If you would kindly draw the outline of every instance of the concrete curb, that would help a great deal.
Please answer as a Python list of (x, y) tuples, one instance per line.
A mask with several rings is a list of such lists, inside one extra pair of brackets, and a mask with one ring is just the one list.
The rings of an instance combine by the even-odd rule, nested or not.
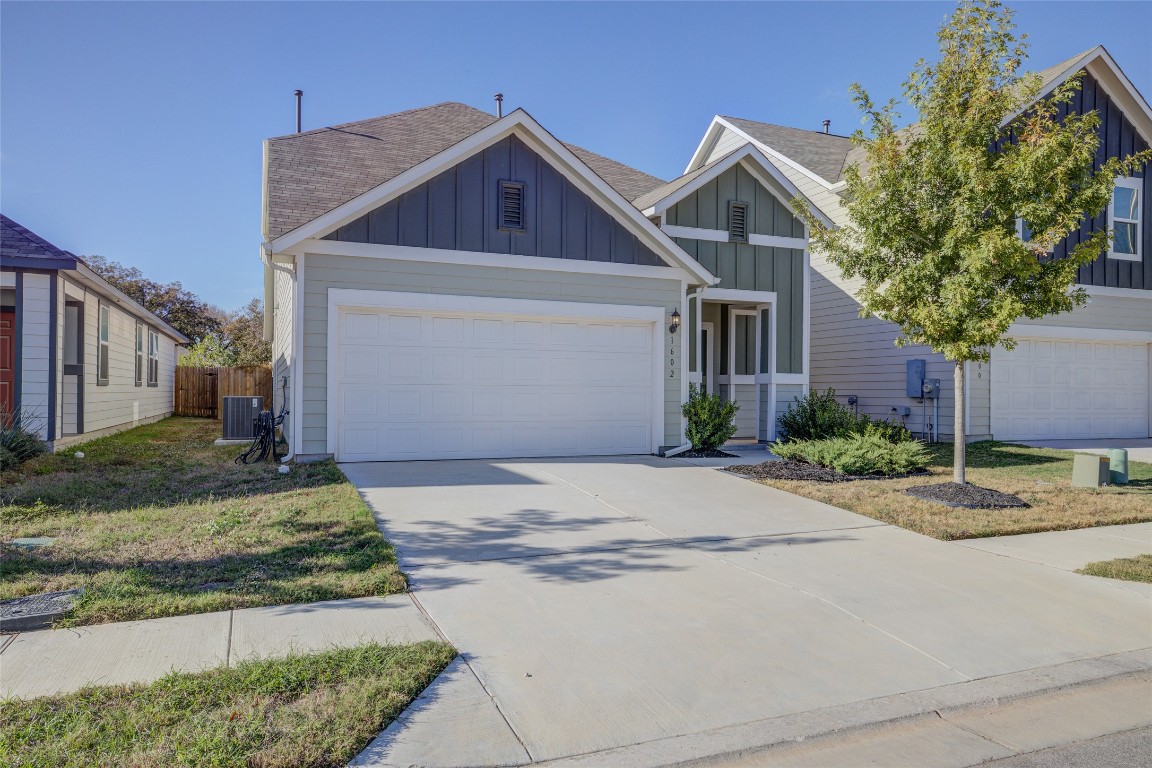
[(776, 746), (799, 743), (814, 738), (897, 723), (933, 713), (954, 712), (1052, 693), (1088, 683), (1096, 683), (1152, 670), (1152, 647), (1139, 650), (1089, 659), (858, 702), (609, 750), (532, 764), (544, 768), (576, 768), (610, 765), (620, 768), (661, 768), (703, 766), (721, 760), (732, 760), (757, 754)]

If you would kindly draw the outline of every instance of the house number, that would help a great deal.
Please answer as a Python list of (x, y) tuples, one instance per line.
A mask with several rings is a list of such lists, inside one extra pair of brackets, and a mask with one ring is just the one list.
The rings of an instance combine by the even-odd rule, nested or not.
[(675, 378), (675, 346), (671, 346), (669, 349), (669, 378)]

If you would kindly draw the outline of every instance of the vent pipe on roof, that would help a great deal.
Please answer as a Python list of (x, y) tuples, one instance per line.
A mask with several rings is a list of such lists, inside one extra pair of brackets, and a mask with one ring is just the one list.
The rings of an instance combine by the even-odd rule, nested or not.
[(503, 118), (503, 112), (502, 103), (504, 98), (502, 93), (496, 93), (494, 97), (496, 104), (497, 110), (497, 114), (498, 118)]
[(303, 91), (297, 88), (294, 92), (296, 103), (296, 133), (302, 133), (302, 101)]
[(823, 123), (823, 131), (826, 135), (830, 133), (830, 129), (831, 119), (824, 119), (822, 125)]

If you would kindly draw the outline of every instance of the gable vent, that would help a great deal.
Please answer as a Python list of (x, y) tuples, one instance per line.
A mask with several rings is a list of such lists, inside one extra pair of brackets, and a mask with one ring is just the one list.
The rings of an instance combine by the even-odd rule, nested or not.
[(519, 182), (507, 181), (500, 181), (499, 193), (500, 197), (499, 228), (506, 230), (524, 230), (524, 199), (525, 185)]
[(729, 235), (729, 240), (735, 242), (748, 242), (748, 229), (747, 225), (748, 209), (748, 203), (729, 201), (729, 221), (728, 225)]

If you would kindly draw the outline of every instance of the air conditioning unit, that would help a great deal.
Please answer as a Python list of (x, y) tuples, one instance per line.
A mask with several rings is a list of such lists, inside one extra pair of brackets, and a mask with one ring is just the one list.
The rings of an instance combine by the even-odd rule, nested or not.
[(260, 413), (263, 409), (263, 397), (239, 396), (224, 396), (223, 401), (223, 413), (222, 418), (224, 439), (253, 439), (255, 435), (256, 424)]

